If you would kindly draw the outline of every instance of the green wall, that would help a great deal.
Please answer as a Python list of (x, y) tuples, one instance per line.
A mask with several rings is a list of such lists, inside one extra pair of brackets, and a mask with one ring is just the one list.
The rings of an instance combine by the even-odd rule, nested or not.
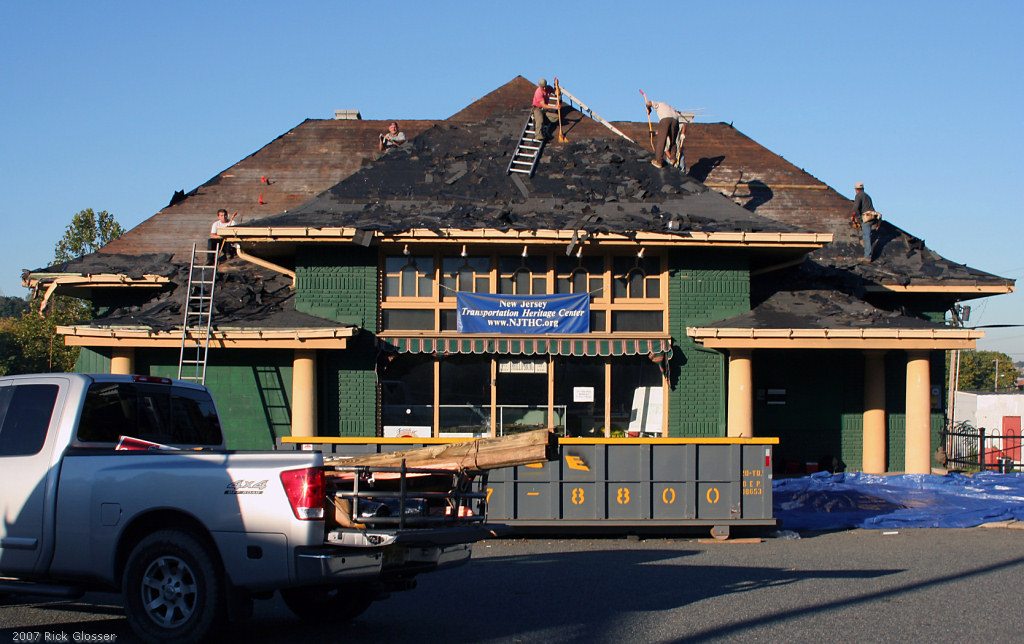
[[(300, 247), (297, 255), (296, 278), (296, 310), (360, 327), (375, 333), (379, 330), (377, 250), (348, 245), (317, 245), (313, 247)], [(349, 348), (344, 351), (319, 351), (317, 358), (318, 367), (317, 380), (318, 433), (323, 436), (375, 436), (377, 432), (377, 410), (376, 351), (371, 333), (362, 332), (349, 342)]]
[[(218, 408), (227, 447), (235, 450), (258, 449), (273, 449), (276, 438), (290, 435), (292, 364), (293, 350), (220, 350), (210, 349), (205, 384), (210, 389)], [(179, 350), (170, 349), (151, 349), (137, 348), (135, 359), (136, 374), (176, 378), (178, 371)], [(82, 349), (75, 371), (82, 373), (109, 373), (109, 350)]]
[(726, 436), (726, 362), (723, 353), (702, 348), (690, 341), (685, 327), (704, 324), (747, 312), (750, 308), (749, 269), (746, 258), (738, 254), (726, 256), (697, 249), (673, 252), (668, 263), (669, 329), (676, 343), (671, 364), (671, 381), (669, 419), (669, 435), (675, 437)]
[(376, 250), (350, 245), (316, 245), (312, 247), (299, 247), (296, 259), (296, 286), (295, 307), (298, 311), (348, 324), (352, 324), (376, 333), (378, 329), (378, 304), (377, 255)]

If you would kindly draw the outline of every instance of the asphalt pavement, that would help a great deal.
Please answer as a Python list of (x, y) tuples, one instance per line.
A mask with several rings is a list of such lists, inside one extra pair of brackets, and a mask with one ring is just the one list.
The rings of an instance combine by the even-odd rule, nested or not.
[[(759, 542), (711, 541), (685, 537), (570, 539), (561, 538), (497, 539), (476, 544), (473, 561), (465, 567), (420, 576), (419, 587), (378, 602), (351, 623), (336, 625), (293, 618), (279, 598), (257, 602), (254, 619), (232, 629), (233, 640), (248, 642), (500, 643), (743, 642), (1008, 642), (1024, 640), (1024, 615), (1020, 603), (1024, 566), (1024, 531), (1005, 528), (858, 530), (766, 538)], [(116, 595), (94, 594), (75, 602), (0, 599), (0, 641), (134, 642)]]

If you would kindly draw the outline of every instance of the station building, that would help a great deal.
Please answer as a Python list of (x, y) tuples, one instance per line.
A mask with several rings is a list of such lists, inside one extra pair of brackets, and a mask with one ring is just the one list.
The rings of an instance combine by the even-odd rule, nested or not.
[[(1013, 291), (1013, 281), (946, 260), (888, 218), (880, 225), (875, 261), (861, 262), (860, 234), (850, 224), (851, 201), (723, 122), (688, 126), (683, 168), (653, 167), (647, 122), (615, 122), (614, 131), (577, 109), (563, 109), (562, 135), (547, 143), (532, 174), (508, 173), (510, 159), (529, 117), (533, 84), (519, 76), (445, 120), (399, 121), (410, 140), (399, 149), (379, 154), (376, 139), (388, 121), (366, 121), (340, 110), (336, 119), (306, 120), (165, 208), (94, 255), (31, 273), (26, 281), (50, 294), (85, 296), (96, 306), (96, 319), (59, 329), (67, 343), (83, 347), (78, 369), (177, 376), (191, 245), (202, 245), (218, 207), (240, 212), (240, 222), (221, 233), (238, 254), (220, 265), (206, 382), (218, 401), (230, 448), (267, 448), (283, 436), (492, 436), (545, 426), (568, 437), (660, 436), (709, 438), (778, 436), (777, 462), (805, 462), (831, 455), (864, 472), (930, 472), (934, 437), (944, 422), (943, 351), (973, 348), (981, 332), (946, 324), (945, 312), (961, 301)], [(555, 333), (542, 332), (562, 318), (584, 323)]]

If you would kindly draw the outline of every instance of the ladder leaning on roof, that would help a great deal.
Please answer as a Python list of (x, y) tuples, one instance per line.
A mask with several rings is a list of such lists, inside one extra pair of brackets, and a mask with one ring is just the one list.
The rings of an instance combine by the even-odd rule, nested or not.
[[(189, 276), (183, 317), (181, 346), (179, 358), (178, 379), (192, 381), (204, 385), (212, 317), (213, 298), (218, 264), (219, 250), (198, 250), (194, 243), (189, 270)], [(201, 257), (203, 261), (197, 264), (197, 257)], [(207, 260), (213, 260), (208, 265)]]
[(541, 130), (542, 125), (534, 123), (532, 108), (531, 110), (507, 170), (507, 174), (520, 173), (532, 176), (544, 146), (544, 142)]

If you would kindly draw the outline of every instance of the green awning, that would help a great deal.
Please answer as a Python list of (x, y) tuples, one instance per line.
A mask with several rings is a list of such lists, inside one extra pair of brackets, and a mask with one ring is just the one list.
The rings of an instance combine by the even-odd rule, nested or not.
[(656, 357), (666, 360), (672, 355), (672, 339), (604, 339), (534, 337), (474, 337), (470, 338), (410, 336), (381, 334), (378, 338), (384, 351), (401, 353), (452, 354), (547, 355), (586, 357), (631, 356), (636, 355)]

